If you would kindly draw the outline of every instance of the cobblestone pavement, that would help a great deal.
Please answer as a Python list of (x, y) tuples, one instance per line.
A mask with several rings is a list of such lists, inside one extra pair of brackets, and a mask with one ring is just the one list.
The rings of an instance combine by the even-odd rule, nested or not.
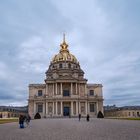
[(140, 140), (140, 121), (117, 120), (105, 119), (91, 119), (90, 122), (85, 122), (87, 121), (83, 118), (79, 123), (78, 119), (71, 119), (66, 118), (62, 119), (50, 119), (32, 120), (29, 126), (23, 129), (19, 129), (18, 127), (18, 123), (14, 123), (2, 124), (0, 126), (0, 140)]

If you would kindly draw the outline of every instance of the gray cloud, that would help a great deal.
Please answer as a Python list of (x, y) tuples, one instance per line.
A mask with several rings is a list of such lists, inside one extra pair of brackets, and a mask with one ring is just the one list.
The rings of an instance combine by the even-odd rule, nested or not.
[(89, 83), (102, 83), (105, 101), (105, 104), (130, 105), (140, 105), (140, 87), (139, 89), (140, 82), (139, 78), (140, 68), (140, 49), (139, 47), (140, 43), (139, 38), (140, 34), (139, 23), (140, 23), (138, 1), (133, 2), (129, 1), (105, 1), (101, 2), (96, 0), (94, 1), (87, 0), (81, 2), (80, 0), (74, 1), (56, 1), (43, 0), (42, 2), (38, 1), (20, 1), (15, 0), (11, 1), (6, 1), (1, 3), (0, 8), (0, 88), (0, 105), (6, 104), (13, 105), (11, 104), (22, 105), (27, 104), (28, 92), (28, 83), (44, 83), (45, 73), (54, 54), (58, 53), (60, 41), (62, 40), (61, 34), (65, 31), (67, 35), (66, 38), (69, 44), (69, 48), (72, 54), (74, 54), (80, 62), (81, 66), (85, 72), (85, 77), (88, 79)]

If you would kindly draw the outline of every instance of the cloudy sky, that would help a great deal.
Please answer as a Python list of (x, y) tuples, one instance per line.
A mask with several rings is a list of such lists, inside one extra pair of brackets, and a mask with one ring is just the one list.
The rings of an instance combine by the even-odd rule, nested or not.
[(77, 58), (81, 65), (81, 67), (85, 72), (85, 76), (88, 80), (89, 83), (103, 83), (104, 105), (111, 105), (116, 104), (117, 106), (132, 105), (140, 105), (140, 14), (140, 0), (118, 0), (114, 1), (110, 0), (71, 0), (69, 1), (63, 0), (6, 0), (0, 2), (0, 105), (27, 105), (28, 93), (28, 83), (44, 83), (45, 73), (52, 58), (59, 50), (59, 45), (62, 40), (62, 34), (66, 32), (66, 39), (69, 45), (69, 49)]

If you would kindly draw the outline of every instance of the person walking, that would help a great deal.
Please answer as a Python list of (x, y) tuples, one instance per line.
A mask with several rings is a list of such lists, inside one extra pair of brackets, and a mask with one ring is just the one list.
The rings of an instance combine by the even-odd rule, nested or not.
[(19, 117), (19, 122), (20, 128), (24, 128), (24, 117), (25, 116), (21, 115)]
[(29, 114), (26, 116), (25, 117), (26, 126), (30, 126), (29, 125), (31, 118)]
[(87, 117), (87, 120), (88, 122), (90, 117), (88, 113), (86, 119)]
[(81, 119), (81, 114), (79, 114), (79, 122)]

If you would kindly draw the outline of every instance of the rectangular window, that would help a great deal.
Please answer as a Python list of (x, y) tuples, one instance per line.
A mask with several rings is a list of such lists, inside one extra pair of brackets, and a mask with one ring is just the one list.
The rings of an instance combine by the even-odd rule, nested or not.
[(93, 102), (91, 105), (90, 103), (90, 112), (94, 112), (95, 110)]
[(68, 64), (68, 68), (71, 68), (71, 64)]
[(70, 96), (69, 90), (63, 90), (63, 96)]
[(62, 68), (62, 64), (59, 64), (59, 68)]
[(89, 93), (90, 96), (94, 96), (94, 90), (90, 90)]
[(38, 106), (38, 112), (41, 113), (43, 112), (43, 106), (44, 105), (40, 104)]
[(38, 90), (38, 96), (42, 96), (43, 92), (42, 94), (42, 90)]

